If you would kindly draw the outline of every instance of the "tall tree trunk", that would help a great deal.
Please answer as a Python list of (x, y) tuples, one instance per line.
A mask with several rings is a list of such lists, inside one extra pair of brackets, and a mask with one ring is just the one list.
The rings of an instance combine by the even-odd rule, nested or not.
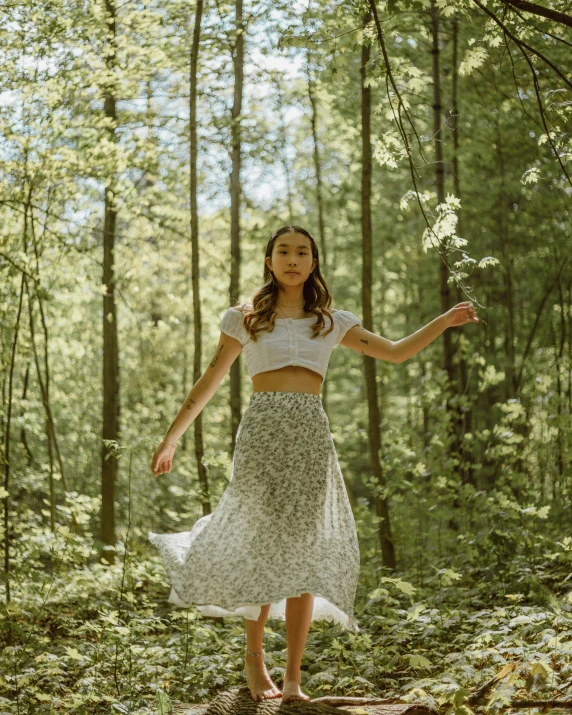
[[(430, 419), (430, 411), (424, 399), (422, 402), (423, 430), (422, 429), (423, 448), (424, 453), (429, 449), (430, 443), (430, 430), (431, 426)], [(425, 305), (424, 293), (423, 286), (422, 275), (419, 271), (416, 283), (418, 298), (418, 305), (421, 306)], [(426, 361), (422, 352), (419, 359), (420, 368), (420, 375), (422, 384), (424, 383), (427, 373)]]
[(502, 148), (502, 139), (500, 123), (496, 114), (496, 154), (499, 183), (499, 209), (497, 213), (498, 226), (504, 270), (503, 276), (504, 280), (505, 297), (504, 302), (507, 312), (507, 330), (505, 334), (505, 348), (507, 359), (507, 399), (513, 399), (516, 395), (517, 389), (517, 381), (515, 361), (514, 295), (512, 281), (512, 262), (508, 221), (509, 210), (504, 158)]
[[(435, 179), (438, 204), (445, 203), (445, 177), (443, 151), (440, 51), (440, 41), (439, 12), (435, 0), (431, 0), (432, 54), (434, 142), (435, 154)], [(452, 438), (449, 449), (451, 461), (456, 472), (460, 474), (460, 457), (461, 447), (460, 443), (459, 408), (459, 399), (454, 390), (453, 347), (450, 329), (443, 332), (444, 366), (447, 376), (447, 384), (445, 389), (447, 410), (451, 412), (451, 425), (449, 429)], [(447, 281), (448, 277), (448, 269), (444, 259), (447, 255), (447, 245), (442, 245), (440, 249), (443, 255), (439, 260), (440, 278), (441, 312), (446, 313), (451, 307), (450, 289)], [(459, 527), (459, 523), (453, 513), (448, 525), (456, 531)], [(454, 507), (460, 507), (460, 502), (457, 494), (454, 503)]]
[[(236, 0), (235, 11), (235, 38), (233, 50), (234, 82), (234, 98), (231, 117), (232, 168), (230, 178), (231, 210), (231, 264), (230, 287), (229, 295), (231, 304), (238, 300), (240, 281), (240, 215), (241, 193), (240, 173), (241, 167), (241, 118), (243, 91), (244, 51), (244, 38), (243, 5), (242, 0)], [(241, 417), (241, 386), (240, 357), (231, 364), (230, 373), (231, 438), (233, 452), (235, 447), (236, 435)]]
[[(460, 15), (456, 14), (453, 19), (452, 113), (451, 120), (454, 147), (452, 163), (453, 171), (454, 195), (461, 199), (460, 171), (459, 162), (460, 145), (459, 136), (459, 109), (457, 100), (458, 92), (458, 55)], [(473, 407), (464, 407), (462, 399), (457, 405), (455, 416), (456, 430), (455, 450), (460, 456), (460, 471), (463, 482), (475, 485), (473, 466), (473, 456), (463, 435), (472, 431)], [(468, 395), (468, 375), (466, 359), (459, 354), (459, 383), (458, 388), (460, 395)], [(463, 218), (461, 213), (458, 222), (458, 235), (463, 236)], [(463, 299), (461, 289), (457, 285), (456, 292), (456, 300), (460, 303)], [(460, 341), (462, 335), (460, 331), (455, 334)]]
[[(23, 301), (25, 276), (22, 271), (18, 305), (14, 327), (10, 358), (8, 369), (8, 391), (4, 437), (4, 447), (3, 451), (4, 461), (3, 505), (4, 521), (4, 578), (6, 586), (6, 605), (11, 601), (11, 582), (10, 543), (13, 533), (10, 527), (10, 520), (9, 516), (10, 508), (9, 488), (10, 482), (10, 433), (14, 386), (14, 372)], [(9, 640), (12, 641), (12, 632), (10, 627)]]
[[(31, 206), (31, 193), (27, 208), (30, 212), (30, 230), (34, 252), (37, 279), (34, 285), (44, 340), (44, 352), (43, 356), (44, 370), (43, 378), (35, 340), (35, 328), (32, 304), (32, 296), (30, 292), (28, 278), (25, 276), (25, 286), (28, 297), (28, 304), (32, 354), (34, 358), (38, 382), (46, 417), (46, 430), (49, 461), (50, 519), (52, 531), (55, 531), (56, 513), (56, 505), (54, 471), (54, 452), (59, 469), (64, 493), (70, 491), (57, 436), (55, 422), (51, 408), (50, 389), (49, 338), (49, 331), (44, 308), (42, 291), (39, 290), (41, 283), (40, 254), (36, 238), (34, 214)], [(70, 509), (72, 528), (77, 535), (82, 533), (73, 509)]]
[[(50, 521), (52, 531), (55, 531), (56, 513), (55, 487), (54, 480), (54, 447), (56, 450), (60, 471), (65, 491), (69, 491), (65, 477), (64, 467), (58, 447), (57, 439), (51, 411), (49, 396), (49, 372), (47, 373), (45, 383), (42, 376), (40, 364), (35, 344), (35, 335), (34, 320), (32, 308), (32, 297), (30, 293), (27, 279), (25, 279), (25, 286), (28, 297), (29, 321), (30, 325), (31, 345), (35, 363), (38, 382), (42, 397), (42, 402), (45, 410), (47, 442), (49, 463)], [(76, 533), (79, 533), (79, 527), (72, 512), (72, 519)], [(48, 351), (47, 343), (44, 350)]]
[[(190, 64), (190, 106), (189, 110), (190, 120), (190, 221), (192, 256), (191, 279), (193, 299), (194, 334), (193, 377), (193, 385), (200, 378), (202, 371), (201, 361), (202, 353), (202, 327), (200, 289), (200, 267), (199, 234), (197, 199), (197, 104), (198, 60), (201, 32), (201, 24), (203, 8), (203, 0), (197, 0)], [(204, 449), (202, 412), (193, 421), (195, 444), (195, 454), (197, 466), (203, 515), (209, 514), (212, 510), (211, 506), (207, 471), (204, 465)]]
[[(318, 218), (318, 242), (320, 253), (320, 259), (321, 269), (327, 276), (328, 257), (325, 238), (324, 217), (321, 166), (319, 147), (317, 132), (318, 116), (318, 107), (316, 93), (316, 82), (312, 75), (311, 52), (308, 48), (306, 51), (306, 69), (308, 94), (311, 110), (310, 118), (313, 148), (313, 157), (316, 180), (316, 199)], [(328, 390), (329, 382), (327, 374), (322, 385), (322, 401), (324, 409), (328, 414)]]
[[(444, 170), (442, 143), (442, 116), (441, 93), (440, 65), (439, 28), (438, 10), (434, 0), (431, 1), (432, 37), (432, 63), (433, 85), (433, 106), (435, 163), (437, 199), (439, 204), (444, 203), (445, 199)], [(444, 261), (440, 260), (441, 311), (445, 314), (450, 308), (450, 290), (447, 282), (448, 276), (448, 271)], [(453, 381), (453, 363), (451, 337), (451, 331), (447, 330), (443, 334), (444, 358), (444, 366), (448, 376), (449, 386)], [(446, 247), (441, 247), (442, 252), (446, 255)]]
[(318, 236), (321, 255), (321, 264), (324, 270), (327, 271), (328, 261), (325, 238), (323, 199), (321, 172), (321, 166), (318, 137), (317, 133), (318, 115), (318, 107), (316, 93), (316, 82), (312, 75), (311, 56), (309, 48), (306, 52), (306, 66), (308, 97), (310, 102), (311, 110), (310, 120), (311, 124), (313, 151), (313, 157), (316, 180), (316, 198), (318, 214)]
[(559, 496), (565, 499), (565, 494), (558, 495), (558, 486), (562, 485), (564, 480), (564, 464), (565, 460), (564, 455), (564, 446), (565, 432), (563, 429), (563, 396), (561, 370), (564, 363), (564, 350), (566, 335), (565, 310), (564, 298), (562, 282), (559, 279), (558, 286), (560, 313), (560, 339), (559, 341), (556, 365), (557, 383), (557, 451), (556, 458), (557, 474), (554, 475), (553, 482), (553, 499), (555, 503)]
[[(361, 97), (362, 151), (361, 219), (362, 231), (362, 281), (363, 327), (372, 332), (372, 246), (371, 201), (372, 166), (371, 133), (371, 88), (365, 86), (366, 72), (366, 65), (370, 58), (370, 48), (364, 38), (361, 56)], [(376, 378), (376, 362), (375, 358), (364, 355), (364, 368), (367, 392), (368, 412), (368, 433), (371, 465), (378, 484), (380, 493), (376, 494), (376, 512), (379, 519), (379, 534), (383, 565), (393, 570), (396, 566), (394, 546), (391, 534), (389, 507), (386, 492), (386, 477), (382, 466), (381, 421), (381, 416), (378, 400)], [(368, 11), (364, 16), (364, 25), (370, 22), (373, 16)]]
[(567, 302), (568, 330), (568, 363), (569, 367), (568, 374), (568, 387), (567, 391), (568, 403), (568, 410), (569, 414), (572, 414), (572, 280), (569, 280), (567, 288), (568, 295)]
[[(114, 176), (105, 187), (103, 245), (103, 282), (105, 289), (103, 296), (103, 370), (102, 461), (101, 484), (102, 501), (101, 516), (101, 539), (104, 545), (103, 558), (111, 564), (115, 562), (116, 525), (115, 520), (115, 503), (117, 472), (117, 460), (113, 446), (106, 444), (106, 441), (118, 442), (119, 436), (119, 374), (117, 319), (115, 296), (115, 266), (114, 251), (116, 235), (116, 182)], [(115, 77), (116, 57), (116, 23), (115, 0), (105, 0), (107, 19), (109, 26), (108, 51), (106, 57), (106, 64), (111, 76)], [(117, 115), (116, 110), (116, 88), (112, 79), (105, 89), (104, 108), (104, 115), (110, 122), (107, 128), (110, 142), (116, 142)]]

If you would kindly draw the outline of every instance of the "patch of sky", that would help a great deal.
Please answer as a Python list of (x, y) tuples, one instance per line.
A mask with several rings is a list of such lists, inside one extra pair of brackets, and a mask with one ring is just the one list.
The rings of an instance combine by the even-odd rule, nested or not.
[[(248, 38), (244, 77), (243, 113), (248, 115), (248, 103), (261, 99), (268, 100), (269, 112), (281, 112), (283, 117), (273, 116), (268, 120), (269, 142), (275, 142), (280, 121), (284, 121), (287, 135), (292, 136), (291, 127), (306, 123), (309, 137), (308, 107), (285, 104), (281, 107), (274, 101), (275, 87), (266, 77), (272, 73), (281, 74), (284, 91), (296, 80), (305, 81), (305, 56), (303, 50), (291, 48), (283, 52), (277, 48), (279, 37), (285, 30), (280, 24), (280, 10), (272, 9), (273, 18), (252, 28)], [(223, 79), (216, 91), (218, 98), (203, 99), (203, 124), (203, 134), (210, 134), (209, 141), (201, 142), (199, 162), (210, 169), (205, 187), (199, 187), (199, 208), (209, 213), (230, 206), (230, 198), (228, 189), (229, 159), (224, 132), (213, 141), (215, 129), (205, 126), (204, 119), (215, 110), (219, 115), (230, 111), (232, 100), (232, 77), (227, 84)], [(268, 208), (286, 196), (287, 186), (283, 158), (289, 163), (293, 162), (300, 147), (294, 147), (290, 140), (282, 150), (283, 156), (275, 154), (276, 160), (266, 164), (254, 156), (251, 160), (245, 150), (247, 137), (243, 135), (243, 171), (241, 177), (246, 195), (263, 208)], [(189, 160), (182, 155), (188, 148), (187, 138), (181, 133), (182, 123), (188, 123), (188, 96), (183, 96), (177, 84), (179, 96), (170, 93), (170, 81), (162, 77), (159, 83), (161, 94), (152, 94), (151, 103), (154, 115), (168, 119), (166, 123), (158, 122), (152, 131), (161, 144), (167, 148), (166, 155), (169, 162), (174, 152), (182, 165)], [(118, 109), (126, 109), (139, 116), (133, 121), (140, 126), (125, 126), (117, 132), (122, 137), (147, 136), (148, 128), (143, 125), (147, 99), (143, 86), (140, 93), (144, 96), (118, 98)], [(54, 55), (46, 59), (23, 55), (17, 59), (20, 67), (31, 75), (36, 71), (52, 77), (59, 71), (58, 49), (54, 47)], [(77, 205), (66, 217), (74, 224), (88, 222), (92, 208)], [(16, 108), (19, 102), (18, 91), (0, 91), (0, 107)], [(88, 196), (96, 196), (101, 188), (98, 182), (78, 179), (79, 184), (84, 184)], [(17, 117), (13, 127), (18, 132), (24, 132), (21, 123), (21, 111), (16, 110)], [(6, 159), (9, 152), (8, 143), (4, 141), (0, 145), (0, 151)], [(301, 13), (306, 7), (306, 3), (295, 0), (294, 6), (299, 6)], [(81, 53), (81, 48), (71, 47), (71, 54), (78, 57)], [(303, 29), (292, 25), (290, 32), (296, 36)], [(93, 110), (99, 112), (103, 110), (98, 97)], [(85, 87), (83, 92), (89, 96), (94, 89)], [(226, 60), (221, 55), (219, 65), (225, 64)], [(274, 31), (273, 27), (282, 27), (280, 32)]]

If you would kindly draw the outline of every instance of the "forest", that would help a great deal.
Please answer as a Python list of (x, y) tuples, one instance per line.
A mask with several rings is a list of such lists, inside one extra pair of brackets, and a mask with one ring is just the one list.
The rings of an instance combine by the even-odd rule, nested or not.
[[(0, 501), (0, 713), (169, 713), (184, 703), (208, 703), (224, 691), (243, 686), (244, 620), (206, 617), (168, 603), (169, 584), (147, 532), (182, 532), (214, 510), (230, 481), (237, 430), (252, 388), (242, 355), (180, 442), (170, 474), (152, 475), (152, 453), (214, 352), (224, 311), (260, 287), (265, 247), (275, 229), (300, 224), (315, 237), (333, 306), (357, 314), (365, 328), (397, 342), (462, 301), (473, 301), (479, 322), (450, 329), (418, 354), (398, 365), (336, 347), (321, 392), (358, 531), (361, 568), (356, 603), (357, 633), (325, 620), (312, 623), (302, 664), (302, 686), (309, 695), (393, 698), (447, 715), (565, 712), (572, 707), (572, 95), (572, 6), (564, 0), (214, 0), (0, 0)], [(269, 620), (264, 635), (268, 672), (279, 681), (285, 668), (285, 622)]]

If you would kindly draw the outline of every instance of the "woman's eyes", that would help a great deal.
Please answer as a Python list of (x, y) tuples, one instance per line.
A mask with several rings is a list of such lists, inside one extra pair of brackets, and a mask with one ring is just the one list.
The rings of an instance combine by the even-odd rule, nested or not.
[[(308, 255), (308, 253), (306, 252), (300, 252), (302, 256), (303, 255)], [(284, 251), (279, 251), (279, 253), (287, 253)]]

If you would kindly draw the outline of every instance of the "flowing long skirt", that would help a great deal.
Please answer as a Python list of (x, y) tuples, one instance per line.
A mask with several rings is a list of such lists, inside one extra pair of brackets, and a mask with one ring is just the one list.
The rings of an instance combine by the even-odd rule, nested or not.
[(262, 605), (271, 604), (269, 618), (285, 618), (286, 598), (307, 592), (315, 595), (312, 620), (327, 619), (356, 632), (360, 630), (354, 618), (354, 602), (360, 570), (360, 556), (355, 523), (325, 411), (320, 396), (308, 392), (253, 392), (237, 431), (230, 481), (215, 510), (197, 521), (191, 531), (166, 534), (149, 532), (149, 540), (160, 549), (163, 564), (172, 587), (169, 601), (181, 607), (195, 606), (203, 616), (241, 616), (257, 621)]

